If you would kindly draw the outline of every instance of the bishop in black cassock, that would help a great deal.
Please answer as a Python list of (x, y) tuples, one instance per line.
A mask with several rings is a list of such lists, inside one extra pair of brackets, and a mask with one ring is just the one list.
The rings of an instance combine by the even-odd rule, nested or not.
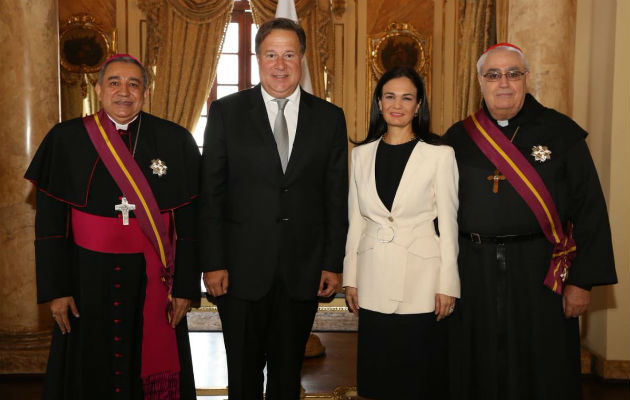
[[(121, 212), (115, 210), (123, 194), (104, 165), (89, 137), (81, 118), (56, 124), (44, 139), (25, 175), (37, 188), (36, 241), (35, 239), (38, 303), (70, 298), (67, 308), (51, 308), (56, 321), (49, 358), (44, 393), (44, 399), (155, 399), (156, 394), (148, 393), (140, 377), (143, 337), (154, 332), (143, 332), (143, 319), (146, 312), (159, 313), (159, 318), (167, 318), (166, 308), (144, 309), (147, 274), (144, 253), (108, 253), (92, 251), (77, 245), (72, 226), (73, 210), (101, 217), (120, 218), (121, 235), (125, 236)], [(199, 152), (191, 134), (181, 126), (140, 111), (142, 104), (144, 87), (140, 73), (141, 65), (125, 58), (115, 58), (104, 65), (99, 82), (104, 111), (101, 123), (126, 127), (120, 136), (148, 182), (162, 214), (166, 213), (177, 238), (172, 293), (174, 309), (176, 345), (179, 362), (179, 399), (196, 399), (185, 312), (179, 309), (200, 296), (200, 279), (196, 253), (194, 218), (194, 200), (197, 195)], [(166, 342), (164, 346), (143, 351), (166, 351)], [(90, 235), (90, 226), (81, 233)]]
[(452, 398), (488, 400), (535, 399), (581, 399), (580, 366), (580, 347), (577, 317), (586, 310), (592, 286), (616, 283), (610, 228), (605, 201), (594, 165), (585, 141), (586, 132), (566, 116), (543, 106), (526, 92), (527, 62), (521, 50), (507, 43), (489, 49), (480, 59), (479, 78), (484, 98), (483, 110), (494, 124), (537, 171), (550, 193), (563, 225), (571, 221), (577, 250), (564, 285), (564, 292), (561, 296), (543, 285), (554, 246), (545, 237), (531, 208), (475, 144), (460, 121), (445, 133), (445, 141), (454, 148), (460, 175), (459, 191), (460, 203), (458, 220), (460, 233), (459, 271), (461, 282), (461, 298), (450, 320), (451, 335), (450, 352)]

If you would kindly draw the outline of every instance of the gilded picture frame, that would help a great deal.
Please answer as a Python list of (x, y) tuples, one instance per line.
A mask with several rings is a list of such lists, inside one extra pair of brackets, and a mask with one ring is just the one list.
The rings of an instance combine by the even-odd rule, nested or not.
[(86, 14), (71, 16), (66, 23), (60, 28), (60, 61), (62, 68), (69, 72), (82, 74), (97, 72), (104, 61), (114, 54), (115, 42), (115, 33), (107, 34), (95, 23), (94, 18)]
[[(431, 104), (431, 72), (432, 68), (431, 63), (432, 46), (431, 37), (425, 37), (418, 33), (411, 24), (394, 22), (389, 24), (386, 31), (372, 36), (368, 37), (368, 66), (366, 85), (366, 104), (370, 104), (373, 90), (378, 80), (388, 69), (398, 66), (406, 66), (414, 68), (422, 78), (425, 84), (427, 98)], [(366, 126), (369, 126), (369, 116), (366, 112)]]
[(370, 41), (370, 65), (377, 80), (384, 72), (392, 68), (401, 66), (414, 68), (418, 73), (422, 73), (427, 63), (426, 47), (426, 42), (409, 24), (391, 23), (387, 31)]

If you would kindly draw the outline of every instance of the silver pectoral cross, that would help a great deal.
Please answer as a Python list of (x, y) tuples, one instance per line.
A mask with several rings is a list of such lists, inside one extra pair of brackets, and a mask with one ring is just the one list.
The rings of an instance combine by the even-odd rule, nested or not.
[(123, 225), (129, 225), (129, 211), (135, 210), (136, 206), (133, 204), (128, 203), (127, 199), (123, 196), (121, 200), (121, 203), (117, 205), (114, 207), (116, 211), (120, 211), (122, 213)]

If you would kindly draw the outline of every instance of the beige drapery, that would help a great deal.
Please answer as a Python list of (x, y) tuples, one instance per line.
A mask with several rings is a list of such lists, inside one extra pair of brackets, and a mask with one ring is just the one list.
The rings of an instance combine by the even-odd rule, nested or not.
[(509, 6), (509, 0), (496, 0), (496, 43), (507, 42), (508, 34), (508, 28)]
[(493, 6), (493, 0), (459, 0), (458, 21), (459, 25), (458, 34), (457, 59), (457, 76), (455, 84), (456, 100), (454, 120), (460, 120), (466, 117), (479, 108), (481, 103), (481, 95), (477, 78), (476, 63), (479, 57), (485, 49), (496, 42)]
[[(328, 0), (294, 0), (300, 24), (306, 33), (306, 54), (314, 95), (323, 98), (330, 97), (330, 87), (326, 81), (328, 77), (328, 82), (332, 82), (332, 58), (334, 46), (332, 11)], [(268, 20), (274, 18), (278, 0), (250, 0), (254, 22), (259, 25)]]
[(207, 99), (215, 77), (218, 59), (227, 25), (230, 21), (233, 4), (233, 0), (140, 0), (139, 5), (148, 17), (148, 36), (147, 53), (145, 59), (147, 66), (153, 74), (153, 87), (149, 104), (149, 112), (160, 117), (176, 122), (191, 131), (194, 129), (202, 108)]

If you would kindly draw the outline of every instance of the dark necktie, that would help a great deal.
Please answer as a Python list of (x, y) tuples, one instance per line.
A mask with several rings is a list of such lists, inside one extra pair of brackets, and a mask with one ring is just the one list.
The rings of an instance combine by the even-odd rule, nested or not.
[(284, 109), (289, 99), (274, 99), (273, 101), (277, 103), (278, 107), (278, 112), (274, 124), (274, 128), (273, 132), (281, 162), (283, 172), (285, 172), (288, 163), (289, 145), (289, 141), (287, 123), (284, 114)]

